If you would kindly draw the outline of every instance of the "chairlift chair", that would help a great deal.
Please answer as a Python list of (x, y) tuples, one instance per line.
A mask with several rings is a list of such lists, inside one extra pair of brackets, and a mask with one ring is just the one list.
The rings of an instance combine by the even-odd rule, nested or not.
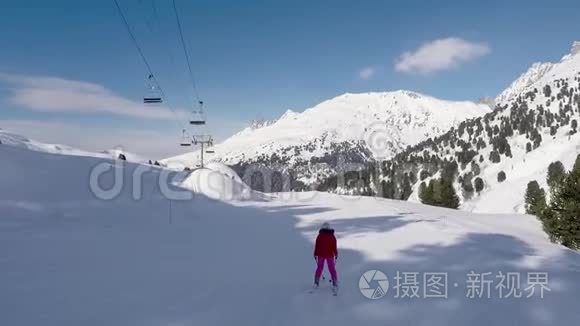
[(191, 142), (191, 138), (187, 136), (186, 131), (187, 130), (182, 130), (182, 135), (181, 139), (180, 146), (184, 147), (188, 147), (191, 146), (192, 140)]
[(213, 139), (210, 135), (208, 141), (208, 147), (205, 152), (209, 154), (211, 154), (215, 153), (215, 151), (213, 145)]
[(143, 102), (146, 104), (155, 104), (162, 103), (163, 101), (161, 91), (153, 75), (151, 74), (147, 77), (145, 97), (144, 95)]
[(193, 125), (204, 125), (206, 124), (205, 117), (203, 110), (203, 101), (199, 101), (199, 109), (192, 112), (192, 115), (190, 120), (190, 124)]

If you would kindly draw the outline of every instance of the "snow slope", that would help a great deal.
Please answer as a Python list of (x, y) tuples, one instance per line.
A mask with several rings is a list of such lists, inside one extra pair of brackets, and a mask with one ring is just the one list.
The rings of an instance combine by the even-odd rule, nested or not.
[[(524, 213), (524, 194), (529, 181), (535, 180), (547, 190), (546, 177), (549, 164), (556, 161), (561, 161), (567, 169), (571, 169), (577, 156), (580, 152), (580, 134), (568, 135), (569, 128), (561, 128), (556, 135), (552, 136), (548, 127), (542, 133), (543, 140), (540, 147), (526, 154), (526, 144), (529, 140), (521, 135), (515, 137), (511, 143), (513, 158), (505, 158), (498, 164), (492, 164), (482, 168), (484, 179), (488, 181), (485, 192), (463, 205), (462, 209), (476, 212), (499, 213), (506, 213), (513, 212)], [(519, 96), (524, 97), (524, 93), (539, 90), (533, 100), (526, 99), (527, 104), (530, 109), (535, 110), (540, 106), (556, 114), (562, 105), (568, 104), (567, 99), (562, 100), (555, 98), (549, 106), (550, 98), (543, 94), (543, 88), (547, 85), (551, 87), (553, 96), (559, 92), (558, 83), (563, 81), (567, 82), (572, 89), (580, 90), (580, 82), (574, 80), (580, 77), (580, 42), (573, 42), (570, 52), (564, 56), (560, 62), (554, 63), (535, 64), (498, 97), (495, 101), (501, 105), (510, 105)], [(502, 183), (497, 182), (496, 176), (499, 171), (505, 171), (508, 177), (506, 181)], [(577, 112), (572, 115), (572, 119), (580, 120)], [(509, 116), (509, 109), (501, 114)], [(483, 154), (486, 158), (488, 153)]]
[[(512, 212), (525, 213), (524, 198), (528, 182), (535, 180), (545, 189), (549, 190), (546, 180), (548, 167), (552, 162), (561, 161), (567, 170), (571, 170), (577, 156), (580, 152), (580, 133), (569, 137), (562, 132), (555, 137), (545, 137), (544, 145), (529, 153), (525, 154), (525, 145), (527, 141), (524, 137), (520, 137), (518, 146), (515, 151), (512, 158), (507, 158), (499, 164), (492, 164), (482, 170), (482, 177), (489, 181), (486, 188), (480, 195), (465, 203), (461, 208), (468, 211), (487, 213), (508, 213)], [(501, 183), (497, 181), (497, 175), (501, 170), (507, 173), (507, 180)]]
[(125, 155), (126, 159), (131, 162), (144, 163), (148, 161), (136, 154), (130, 153), (120, 149), (105, 150), (99, 153), (86, 151), (66, 145), (58, 144), (49, 144), (29, 139), (20, 135), (1, 129), (0, 130), (0, 144), (25, 148), (36, 151), (56, 154), (93, 157), (100, 158), (108, 158), (117, 159), (120, 153), (121, 154)]
[(105, 157), (105, 155), (101, 155), (96, 153), (90, 152), (85, 151), (68, 146), (64, 145), (56, 144), (48, 144), (29, 139), (20, 135), (9, 132), (5, 130), (0, 129), (0, 143), (4, 145), (15, 146), (29, 149), (31, 150), (49, 153), (71, 155), (82, 156)]
[[(321, 157), (331, 151), (332, 144), (347, 142), (356, 143), (363, 142), (375, 158), (388, 157), (409, 145), (415, 144), (429, 137), (440, 134), (464, 119), (482, 115), (491, 110), (487, 105), (464, 101), (460, 102), (446, 101), (408, 91), (385, 92), (353, 94), (347, 93), (319, 104), (300, 113), (289, 110), (275, 122), (256, 123), (234, 135), (214, 147), (213, 160), (220, 161), (230, 165), (253, 160), (263, 156), (269, 157), (273, 154), (288, 160), (290, 164), (300, 161), (307, 162), (313, 157)], [(198, 159), (198, 152), (182, 155), (164, 160), (169, 166), (193, 166)], [(297, 152), (293, 148), (299, 148), (306, 145), (308, 149)]]
[[(555, 136), (551, 136), (547, 133), (543, 134), (543, 141), (540, 147), (528, 153), (526, 151), (526, 145), (529, 140), (521, 135), (515, 137), (511, 142), (512, 157), (502, 157), (501, 163), (494, 163), (486, 162), (481, 164), (481, 174), (477, 176), (485, 180), (485, 189), (480, 193), (475, 195), (470, 199), (463, 198), (463, 202), (460, 209), (466, 211), (480, 213), (494, 213), (498, 214), (513, 213), (525, 213), (524, 198), (527, 185), (530, 181), (536, 180), (547, 192), (548, 188), (546, 180), (549, 165), (556, 161), (562, 162), (567, 170), (571, 170), (580, 151), (580, 134), (568, 135), (568, 129), (562, 129)], [(414, 185), (412, 194), (408, 201), (419, 203), (419, 182)], [(496, 177), (500, 171), (504, 171), (508, 177), (505, 181), (499, 182)], [(461, 186), (456, 182), (457, 194), (462, 197)], [(489, 156), (489, 150), (483, 150), (479, 152), (485, 157)], [(433, 177), (438, 178), (439, 174)]]
[[(251, 201), (213, 200), (196, 193), (187, 200), (169, 200), (161, 194), (165, 186), (177, 191), (178, 187), (172, 186), (177, 172), (152, 168), (144, 174), (135, 173), (142, 165), (124, 163), (115, 165), (125, 185), (113, 200), (98, 200), (88, 185), (92, 169), (104, 163), (100, 158), (63, 155), (32, 151), (23, 147), (0, 146), (0, 325), (256, 325), (337, 325), (574, 325), (580, 318), (577, 308), (580, 290), (580, 258), (578, 254), (548, 241), (536, 219), (526, 215), (481, 215), (371, 197), (346, 197), (316, 192), (279, 194), (269, 200)], [(531, 298), (499, 299), (494, 286), (490, 298), (467, 299), (466, 274), (470, 272), (522, 272), (522, 290), (527, 287), (527, 272), (549, 272), (549, 291), (540, 299), (538, 288)], [(339, 297), (332, 297), (326, 285), (314, 294), (307, 294), (313, 272), (312, 245), (318, 226), (327, 220), (336, 228), (339, 244), (338, 268), (341, 288)], [(448, 299), (396, 298), (395, 277), (396, 272), (447, 272), (449, 280)], [(391, 286), (384, 298), (367, 300), (358, 289), (361, 274), (375, 268), (388, 274)], [(108, 189), (113, 177), (112, 173), (102, 175), (101, 184)], [(141, 194), (135, 197), (135, 180), (142, 180)]]
[[(572, 49), (560, 62), (533, 66), (497, 98), (498, 109), (478, 120), (469, 120), (439, 139), (435, 139), (436, 146), (426, 143), (410, 150), (414, 156), (422, 156), (426, 152), (428, 157), (435, 155), (441, 159), (454, 160), (459, 163), (458, 176), (468, 179), (470, 174), (472, 181), (477, 177), (482, 179), (485, 186), (481, 193), (470, 194), (465, 192), (459, 179), (456, 177), (455, 187), (462, 202), (460, 208), (467, 211), (483, 213), (525, 213), (524, 196), (528, 182), (535, 180), (547, 190), (546, 178), (549, 165), (556, 161), (561, 161), (567, 169), (571, 169), (577, 156), (580, 152), (580, 135), (573, 131), (573, 121), (580, 122), (580, 42), (574, 42)], [(498, 162), (491, 162), (490, 153), (495, 150), (500, 153), (499, 139), (509, 145), (509, 156), (505, 148)], [(408, 200), (415, 202), (420, 202), (418, 194), (420, 181), (413, 186), (413, 193)], [(469, 150), (474, 154), (466, 162), (457, 154), (464, 154)], [(502, 170), (508, 177), (504, 182), (498, 182), (498, 175)], [(449, 145), (449, 138), (454, 138), (455, 147)], [(429, 166), (424, 165), (418, 167), (416, 172)], [(547, 67), (543, 72), (541, 67)]]

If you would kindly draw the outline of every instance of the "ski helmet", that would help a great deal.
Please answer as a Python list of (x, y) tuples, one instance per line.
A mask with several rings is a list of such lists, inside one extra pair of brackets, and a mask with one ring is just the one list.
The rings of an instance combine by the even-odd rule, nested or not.
[(324, 222), (321, 227), (321, 229), (325, 229), (326, 230), (330, 229), (330, 224), (328, 222)]

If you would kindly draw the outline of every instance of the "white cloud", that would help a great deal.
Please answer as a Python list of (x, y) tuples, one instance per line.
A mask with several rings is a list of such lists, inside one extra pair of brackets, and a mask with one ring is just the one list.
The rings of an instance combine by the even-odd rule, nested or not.
[(481, 43), (470, 42), (460, 38), (452, 38), (448, 38), (435, 40), (422, 44), (415, 52), (407, 51), (401, 55), (395, 66), (395, 70), (400, 72), (411, 73), (428, 74), (440, 71), (456, 68), (463, 63), (474, 60), (487, 54), (491, 51), (488, 45)]
[(7, 74), (0, 73), (0, 82), (9, 85), (10, 93), (8, 101), (15, 106), (34, 111), (51, 112), (101, 113), (105, 113), (140, 118), (169, 120), (178, 118), (183, 119), (187, 114), (182, 110), (176, 110), (176, 116), (166, 106), (146, 106), (140, 101), (136, 101), (125, 98), (100, 85), (88, 82), (51, 77), (27, 76)]
[(358, 71), (358, 75), (360, 79), (366, 80), (371, 78), (376, 73), (376, 69), (374, 67), (370, 66), (363, 68)]

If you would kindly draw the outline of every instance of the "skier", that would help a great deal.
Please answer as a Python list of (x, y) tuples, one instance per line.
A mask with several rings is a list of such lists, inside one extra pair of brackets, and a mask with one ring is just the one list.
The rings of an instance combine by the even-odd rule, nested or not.
[(335, 261), (338, 255), (337, 248), (337, 241), (334, 235), (334, 229), (331, 229), (329, 223), (325, 221), (322, 226), (316, 239), (314, 251), (314, 258), (317, 263), (314, 280), (314, 288), (319, 287), (319, 281), (323, 271), (325, 262), (331, 275), (333, 287), (333, 291), (336, 291), (338, 287), (337, 281), (337, 273), (335, 267)]

